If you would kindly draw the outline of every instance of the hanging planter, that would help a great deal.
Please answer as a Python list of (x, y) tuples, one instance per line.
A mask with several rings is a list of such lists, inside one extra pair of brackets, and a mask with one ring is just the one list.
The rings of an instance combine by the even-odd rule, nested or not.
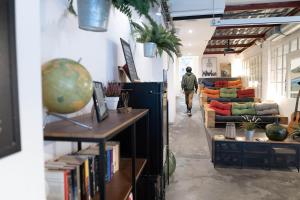
[(155, 57), (157, 50), (157, 44), (152, 42), (148, 42), (144, 43), (144, 55), (145, 57), (149, 57), (151, 58)]
[(111, 0), (77, 0), (78, 14), (79, 28), (85, 30), (89, 31), (102, 32), (106, 32), (108, 24), (110, 11), (111, 4)]

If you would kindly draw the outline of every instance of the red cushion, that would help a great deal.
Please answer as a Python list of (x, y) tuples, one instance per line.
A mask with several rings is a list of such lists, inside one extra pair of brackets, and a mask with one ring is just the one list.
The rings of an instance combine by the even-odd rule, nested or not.
[(228, 81), (216, 81), (215, 83), (215, 87), (228, 87)]
[(231, 110), (231, 104), (229, 103), (222, 103), (215, 100), (213, 100), (210, 102), (210, 106), (220, 109), (225, 110)]
[(230, 116), (231, 114), (231, 110), (224, 110), (211, 106), (209, 107), (214, 110), (215, 110), (216, 114), (219, 115), (226, 116)]
[(242, 95), (247, 94), (255, 94), (255, 90), (253, 89), (240, 89), (242, 90), (238, 90), (237, 93), (238, 94)]

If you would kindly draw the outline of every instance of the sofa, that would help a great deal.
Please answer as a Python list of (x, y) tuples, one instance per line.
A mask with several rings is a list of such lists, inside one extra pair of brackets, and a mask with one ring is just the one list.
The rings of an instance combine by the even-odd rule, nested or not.
[(244, 121), (243, 116), (247, 115), (248, 116), (255, 116), (261, 119), (260, 120), (259, 123), (264, 124), (268, 124), (273, 123), (277, 121), (283, 124), (288, 124), (288, 117), (280, 116), (278, 105), (275, 103), (254, 103), (250, 102), (244, 103), (236, 103), (220, 104), (218, 107), (214, 100), (209, 104), (205, 104), (203, 108), (204, 112), (204, 120), (206, 128), (215, 128), (217, 124), (225, 124), (229, 122), (239, 123)]

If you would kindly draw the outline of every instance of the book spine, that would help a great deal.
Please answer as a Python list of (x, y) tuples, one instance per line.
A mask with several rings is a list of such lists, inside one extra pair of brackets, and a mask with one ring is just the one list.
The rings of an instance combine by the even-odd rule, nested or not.
[(81, 200), (82, 199), (81, 196), (81, 179), (80, 170), (80, 166), (77, 166), (76, 169), (76, 180), (77, 190), (76, 194), (77, 200)]
[(81, 198), (82, 200), (86, 200), (86, 194), (85, 179), (85, 172), (84, 167), (85, 163), (83, 163), (82, 165), (81, 163), (80, 170), (80, 186)]
[(90, 156), (89, 159), (89, 180), (90, 190), (90, 194), (92, 198), (95, 196), (94, 187), (94, 172), (93, 168), (94, 162), (93, 156)]
[(114, 169), (113, 156), (113, 148), (112, 148), (108, 151), (110, 151), (110, 179), (111, 181), (114, 173)]
[(99, 163), (100, 159), (99, 161), (99, 156), (95, 156), (95, 168), (94, 166), (95, 174), (95, 180), (96, 188), (96, 192), (99, 192), (99, 180), (100, 182), (99, 178), (100, 180), (99, 175), (99, 169), (100, 161)]
[(72, 171), (74, 170), (70, 170), (69, 172), (68, 170), (68, 199), (71, 200), (72, 200), (73, 196), (73, 187), (74, 185), (72, 183)]
[(86, 199), (89, 199), (87, 200), (91, 199), (90, 192), (89, 177), (89, 163), (88, 159), (84, 162), (85, 182), (85, 187), (86, 195)]
[(111, 175), (110, 174), (111, 170), (110, 169), (110, 152), (108, 149), (106, 152), (106, 170), (107, 168), (106, 177), (106, 181), (109, 182), (110, 182)]
[(68, 198), (69, 193), (68, 190), (69, 192), (68, 183), (68, 173), (66, 169), (64, 172), (64, 200), (70, 200)]

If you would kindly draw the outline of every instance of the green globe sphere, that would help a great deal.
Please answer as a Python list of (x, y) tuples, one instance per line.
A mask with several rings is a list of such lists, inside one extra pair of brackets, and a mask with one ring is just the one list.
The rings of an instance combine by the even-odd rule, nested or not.
[(78, 111), (88, 104), (92, 96), (93, 92), (93, 84), (91, 76), (87, 70), (83, 66), (77, 62), (69, 59), (55, 59), (43, 64), (42, 69), (42, 78), (43, 100), (44, 105), (48, 110), (48, 112), (63, 114), (67, 114), (72, 113)]

